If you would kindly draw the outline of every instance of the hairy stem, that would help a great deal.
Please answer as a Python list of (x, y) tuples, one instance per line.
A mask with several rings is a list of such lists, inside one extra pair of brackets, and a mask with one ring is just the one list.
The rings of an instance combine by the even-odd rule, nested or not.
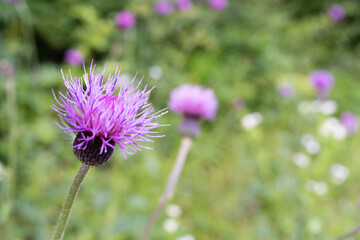
[(345, 235), (344, 235), (337, 239), (338, 240), (344, 240), (349, 238), (355, 235), (360, 232), (360, 226), (357, 227), (353, 230)]
[(144, 231), (140, 239), (143, 240), (147, 239), (154, 224), (166, 203), (172, 197), (177, 183), (185, 162), (188, 153), (191, 145), (192, 139), (189, 137), (184, 137), (181, 142), (180, 148), (174, 165), (170, 176), (165, 189), (158, 205), (148, 221)]
[(86, 175), (90, 168), (90, 166), (83, 164), (82, 164), (79, 169), (76, 175), (68, 193), (58, 220), (57, 224), (53, 233), (52, 239), (55, 240), (61, 240), (63, 237), (65, 230), (67, 224), (70, 217), (70, 215), (73, 205), (75, 199), (78, 193), (82, 183)]

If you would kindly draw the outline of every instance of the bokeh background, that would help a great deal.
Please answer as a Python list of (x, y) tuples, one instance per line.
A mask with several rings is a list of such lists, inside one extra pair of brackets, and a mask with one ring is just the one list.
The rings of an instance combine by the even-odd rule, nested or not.
[[(92, 59), (100, 72), (107, 62), (107, 73), (113, 72), (118, 64), (122, 66), (123, 80), (128, 81), (138, 72), (137, 80), (144, 75), (144, 83), (157, 86), (150, 98), (156, 110), (167, 107), (170, 91), (184, 83), (199, 84), (214, 89), (219, 103), (217, 117), (211, 122), (202, 122), (202, 133), (194, 142), (173, 198), (161, 215), (152, 232), (151, 239), (163, 240), (274, 239), (334, 239), (360, 224), (359, 198), (360, 138), (356, 131), (348, 131), (340, 118), (344, 112), (360, 113), (360, 2), (356, 0), (331, 1), (317, 0), (230, 0), (225, 8), (215, 8), (205, 0), (193, 0), (191, 8), (183, 11), (176, 7), (167, 15), (156, 13), (153, 0), (114, 1), (42, 0), (7, 2), (1, 0), (0, 5), (0, 219), (0, 239), (49, 239), (66, 194), (80, 163), (72, 153), (72, 137), (63, 133), (54, 124), (60, 120), (49, 106), (55, 103), (50, 89), (65, 91), (60, 69), (66, 73), (70, 69), (73, 76), (82, 76), (83, 68), (64, 58), (68, 49), (76, 49), (88, 70)], [(64, 239), (138, 239), (162, 192), (181, 141), (176, 129), (182, 117), (169, 112), (158, 121), (169, 126), (158, 130), (167, 136), (150, 145), (154, 150), (144, 150), (124, 160), (118, 148), (109, 163), (90, 170), (80, 191)], [(309, 75), (318, 68), (328, 71), (335, 77), (335, 83), (324, 101), (317, 100), (316, 89), (309, 83)], [(117, 26), (114, 18), (118, 11), (128, 10), (136, 17), (136, 25), (127, 29)], [(346, 12), (342, 19), (334, 19), (328, 12), (332, 4), (339, 4)]]

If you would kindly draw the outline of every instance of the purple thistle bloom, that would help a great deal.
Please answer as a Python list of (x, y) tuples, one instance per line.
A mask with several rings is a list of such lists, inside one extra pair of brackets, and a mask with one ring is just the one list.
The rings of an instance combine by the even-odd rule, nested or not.
[(277, 91), (281, 96), (285, 98), (289, 98), (293, 96), (295, 92), (294, 88), (291, 84), (285, 83), (282, 84), (277, 87)]
[(209, 120), (213, 119), (216, 113), (217, 107), (217, 100), (213, 90), (204, 88), (198, 85), (185, 84), (173, 90), (170, 95), (169, 107), (171, 111), (191, 117), (202, 118)]
[(228, 5), (228, 0), (209, 0), (209, 5), (212, 9), (220, 11), (225, 9)]
[(342, 114), (340, 118), (341, 123), (344, 125), (347, 131), (347, 132), (352, 134), (357, 132), (358, 130), (358, 120), (356, 115), (350, 112), (348, 112), (343, 114)]
[(5, 77), (10, 77), (14, 76), (15, 70), (12, 64), (7, 60), (1, 60), (0, 63), (0, 69), (2, 73)]
[(171, 2), (167, 1), (159, 1), (154, 4), (154, 11), (160, 15), (169, 15), (173, 12), (174, 8), (173, 4)]
[(332, 5), (328, 8), (327, 13), (330, 18), (335, 21), (338, 22), (342, 21), (346, 16), (346, 12), (344, 8), (341, 5), (335, 4), (333, 5)]
[(192, 1), (190, 0), (177, 0), (176, 3), (177, 8), (182, 11), (187, 11), (191, 9), (192, 7)]
[(126, 160), (126, 154), (132, 154), (138, 151), (142, 148), (151, 149), (136, 142), (152, 142), (151, 137), (162, 137), (158, 135), (150, 135), (158, 132), (153, 132), (152, 129), (162, 126), (153, 120), (167, 112), (162, 111), (154, 113), (154, 109), (148, 101), (152, 88), (148, 91), (146, 85), (143, 90), (139, 90), (140, 83), (135, 87), (132, 85), (136, 76), (130, 84), (118, 81), (120, 73), (117, 69), (114, 75), (109, 75), (107, 81), (104, 82), (105, 67), (102, 74), (95, 74), (95, 65), (90, 67), (89, 75), (85, 70), (85, 74), (79, 78), (66, 75), (62, 74), (67, 91), (64, 94), (59, 91), (59, 98), (52, 91), (57, 104), (50, 105), (58, 114), (65, 126), (56, 125), (68, 133), (75, 133), (76, 137), (73, 144), (73, 151), (80, 161), (88, 165), (95, 166), (105, 163), (111, 156), (114, 150), (116, 144), (118, 144), (123, 155)]
[(134, 15), (131, 12), (127, 11), (119, 11), (115, 16), (115, 21), (116, 25), (120, 28), (127, 29), (133, 28), (134, 27), (136, 23), (136, 19)]
[(64, 60), (68, 63), (75, 66), (79, 66), (83, 63), (84, 59), (84, 58), (81, 52), (75, 49), (70, 49), (66, 51), (64, 55)]
[(312, 72), (309, 77), (310, 83), (315, 87), (317, 91), (317, 95), (319, 99), (323, 99), (327, 97), (326, 96), (329, 90), (333, 87), (334, 83), (334, 79), (333, 75), (329, 72), (324, 70), (319, 70)]
[(213, 90), (204, 88), (202, 86), (196, 85), (185, 84), (173, 90), (170, 95), (169, 107), (171, 111), (175, 112), (184, 116), (184, 121), (180, 124), (179, 129), (180, 133), (191, 136), (196, 137), (200, 132), (200, 127), (197, 119), (203, 118), (208, 120), (212, 120), (216, 114), (217, 106), (217, 100)]

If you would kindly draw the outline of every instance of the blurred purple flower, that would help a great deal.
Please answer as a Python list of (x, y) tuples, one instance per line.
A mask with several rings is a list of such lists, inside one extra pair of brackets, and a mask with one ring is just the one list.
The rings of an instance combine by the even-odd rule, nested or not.
[(293, 96), (295, 92), (294, 88), (291, 84), (285, 83), (282, 84), (277, 87), (277, 91), (281, 96), (285, 98), (289, 98)]
[(245, 105), (245, 101), (243, 99), (239, 98), (238, 98), (234, 100), (232, 104), (233, 108), (237, 110), (241, 110), (244, 106)]
[(105, 83), (105, 75), (106, 66), (101, 74), (95, 74), (95, 65), (90, 67), (89, 75), (87, 72), (80, 78), (63, 75), (64, 83), (68, 90), (64, 93), (59, 93), (59, 98), (52, 91), (57, 104), (50, 105), (57, 113), (64, 123), (64, 127), (57, 124), (66, 133), (75, 133), (76, 137), (73, 144), (73, 150), (78, 159), (82, 162), (88, 165), (95, 166), (105, 163), (111, 156), (114, 150), (116, 144), (118, 144), (123, 155), (126, 159), (126, 154), (132, 154), (144, 148), (149, 148), (140, 145), (138, 142), (152, 142), (151, 137), (160, 137), (153, 134), (152, 130), (160, 126), (155, 119), (163, 114), (162, 111), (154, 113), (154, 109), (148, 101), (151, 92), (153, 88), (140, 90), (139, 87), (141, 82), (134, 87), (132, 83), (128, 84), (119, 81), (120, 75), (120, 71), (116, 70), (114, 75), (110, 75)]
[(75, 66), (79, 66), (83, 63), (84, 59), (84, 58), (81, 52), (75, 49), (70, 49), (66, 51), (64, 56), (64, 60), (68, 63)]
[(334, 79), (333, 75), (329, 72), (324, 70), (319, 70), (312, 72), (309, 77), (310, 83), (316, 88), (317, 92), (317, 96), (319, 99), (323, 99), (327, 97), (326, 96), (329, 90), (333, 87), (334, 83)]
[(159, 1), (154, 4), (154, 11), (160, 15), (168, 15), (172, 13), (174, 9), (173, 3), (168, 1), (162, 0), (163, 1)]
[(340, 118), (341, 123), (344, 125), (348, 133), (352, 133), (352, 134), (357, 132), (358, 130), (358, 120), (356, 115), (350, 112), (348, 112), (343, 114), (342, 114)]
[(176, 3), (175, 3), (178, 9), (180, 9), (182, 11), (187, 11), (191, 9), (192, 7), (192, 1), (190, 0), (176, 0)]
[(170, 93), (170, 97), (169, 106), (170, 110), (176, 113), (183, 115), (183, 120), (179, 126), (179, 131), (182, 135), (186, 135), (191, 137), (195, 137), (199, 135), (200, 131), (200, 126), (198, 120), (202, 118), (209, 120), (213, 119), (216, 113), (217, 107), (217, 100), (213, 90), (204, 88), (202, 86), (196, 85), (185, 84), (175, 89)]
[(335, 4), (333, 5), (332, 5), (328, 8), (327, 13), (330, 18), (335, 21), (338, 22), (342, 21), (346, 16), (346, 12), (344, 8), (341, 5)]
[(13, 65), (7, 60), (1, 60), (0, 63), (0, 69), (2, 73), (5, 77), (10, 77), (14, 75), (15, 71)]
[(129, 29), (134, 27), (136, 23), (136, 19), (134, 15), (129, 11), (119, 11), (115, 16), (115, 22), (118, 27), (124, 29)]
[(217, 11), (224, 10), (228, 5), (228, 0), (209, 0), (209, 6), (215, 10), (219, 10)]
[(169, 107), (171, 111), (188, 116), (198, 118), (203, 118), (208, 120), (212, 120), (216, 114), (217, 106), (217, 100), (213, 90), (204, 88), (198, 85), (185, 84), (173, 90), (170, 95)]

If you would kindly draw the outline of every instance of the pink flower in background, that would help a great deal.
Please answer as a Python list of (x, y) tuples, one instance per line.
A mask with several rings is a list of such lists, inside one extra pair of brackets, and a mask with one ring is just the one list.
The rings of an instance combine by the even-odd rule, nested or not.
[(119, 11), (115, 16), (115, 22), (118, 27), (124, 29), (129, 29), (134, 27), (136, 23), (136, 19), (134, 15), (131, 12), (127, 11)]
[(176, 0), (176, 3), (175, 3), (178, 9), (182, 11), (187, 11), (191, 9), (192, 7), (192, 1), (190, 0)]
[(286, 83), (284, 83), (282, 84), (277, 87), (277, 91), (281, 96), (285, 98), (289, 98), (293, 96), (295, 93), (294, 87), (290, 84)]
[(2, 74), (6, 77), (10, 77), (14, 75), (15, 71), (14, 66), (7, 60), (1, 60), (0, 63), (0, 70)]
[(168, 15), (172, 13), (174, 9), (173, 3), (168, 1), (159, 1), (154, 4), (154, 11), (160, 15)]
[(191, 117), (198, 118), (203, 118), (208, 120), (212, 120), (216, 114), (217, 106), (217, 100), (213, 90), (211, 89), (204, 88), (198, 85), (185, 84), (173, 90), (170, 95), (169, 107), (171, 111)]
[(209, 0), (209, 6), (215, 10), (219, 10), (217, 11), (224, 10), (228, 5), (228, 0)]
[(199, 119), (203, 118), (208, 120), (212, 120), (215, 116), (217, 109), (217, 100), (213, 90), (211, 89), (204, 88), (198, 85), (185, 84), (175, 89), (170, 93), (170, 97), (169, 106), (170, 110), (176, 113), (183, 115), (183, 120), (179, 126), (179, 130), (180, 134), (187, 136), (196, 137), (200, 134), (200, 130)]
[(338, 22), (342, 21), (346, 16), (346, 12), (344, 8), (341, 5), (335, 4), (333, 5), (332, 5), (328, 8), (327, 13), (330, 18), (335, 21)]
[(64, 60), (68, 63), (75, 66), (81, 66), (79, 65), (83, 64), (84, 58), (81, 52), (75, 49), (70, 49), (66, 51), (64, 56)]
[(348, 133), (352, 133), (352, 134), (357, 132), (358, 130), (358, 119), (356, 115), (350, 112), (348, 112), (343, 114), (342, 114), (340, 118), (341, 123), (344, 125)]
[(335, 81), (333, 76), (330, 72), (323, 70), (319, 70), (312, 72), (309, 77), (310, 83), (315, 87), (317, 91), (317, 95), (318, 99), (323, 99), (327, 97), (328, 96), (326, 96), (328, 92), (333, 86)]

